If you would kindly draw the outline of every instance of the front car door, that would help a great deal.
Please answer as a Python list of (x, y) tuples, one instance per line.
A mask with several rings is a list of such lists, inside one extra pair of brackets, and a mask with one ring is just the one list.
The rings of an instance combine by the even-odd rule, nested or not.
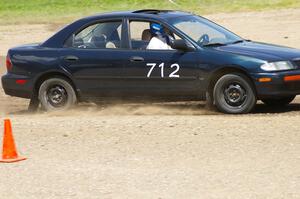
[(197, 52), (186, 52), (175, 50), (150, 50), (146, 49), (151, 38), (149, 38), (149, 28), (152, 21), (132, 19), (128, 21), (129, 39), (128, 59), (124, 62), (124, 79), (132, 94), (139, 96), (145, 96), (157, 98), (167, 98), (174, 99), (197, 98), (200, 94), (199, 89), (200, 87), (199, 82), (199, 70), (197, 66), (199, 65), (199, 57), (197, 56)]

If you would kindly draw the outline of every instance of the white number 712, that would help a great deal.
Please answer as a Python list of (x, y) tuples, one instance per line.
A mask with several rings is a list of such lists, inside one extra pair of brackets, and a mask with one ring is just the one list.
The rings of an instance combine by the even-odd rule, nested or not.
[[(180, 66), (177, 64), (175, 63), (170, 66), (171, 69), (174, 68), (176, 69), (170, 74), (169, 75), (170, 78), (178, 78), (180, 77), (179, 74), (175, 74), (180, 70)], [(149, 78), (151, 75), (153, 71), (157, 64), (155, 63), (146, 63), (148, 64), (146, 65), (151, 67), (149, 71), (148, 72), (147, 77)], [(162, 63), (158, 66), (161, 70), (161, 76), (163, 79), (164, 75), (164, 63)]]

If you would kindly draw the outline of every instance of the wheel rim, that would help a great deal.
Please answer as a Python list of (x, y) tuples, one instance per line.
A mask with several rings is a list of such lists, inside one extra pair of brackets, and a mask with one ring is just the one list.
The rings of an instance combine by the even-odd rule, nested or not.
[(243, 86), (240, 83), (236, 82), (231, 82), (224, 87), (223, 91), (224, 97), (226, 104), (230, 106), (235, 108), (239, 108), (243, 106), (246, 101), (247, 97), (247, 93)]
[(47, 89), (47, 93), (46, 94), (47, 100), (52, 106), (56, 108), (65, 106), (67, 102), (68, 97), (66, 89), (63, 86), (59, 85), (55, 85), (51, 86)]

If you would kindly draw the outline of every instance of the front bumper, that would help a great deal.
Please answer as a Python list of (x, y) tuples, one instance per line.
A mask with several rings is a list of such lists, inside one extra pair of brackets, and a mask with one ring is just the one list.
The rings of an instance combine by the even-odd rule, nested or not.
[[(300, 94), (300, 80), (296, 81), (285, 81), (284, 78), (289, 76), (300, 75), (300, 70), (295, 70), (291, 71), (287, 71), (270, 73), (260, 73), (250, 74), (253, 79), (255, 83), (256, 90), (258, 98), (271, 97), (281, 96), (296, 95)], [(268, 82), (260, 82), (259, 79), (262, 78), (269, 78), (272, 80)]]
[[(29, 77), (21, 75), (11, 74), (8, 73), (3, 76), (2, 77), (2, 86), (4, 90), (5, 94), (12, 96), (24, 98), (31, 98), (33, 91), (33, 85), (32, 81)], [(23, 83), (18, 83), (16, 82), (20, 81)]]

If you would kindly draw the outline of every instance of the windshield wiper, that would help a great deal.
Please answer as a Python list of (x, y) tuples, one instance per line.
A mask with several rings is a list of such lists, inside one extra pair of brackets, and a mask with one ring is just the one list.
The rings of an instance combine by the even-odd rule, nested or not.
[(243, 39), (244, 40), (238, 40), (231, 43), (229, 44), (236, 44), (246, 42), (251, 42), (251, 40), (247, 40)]
[(212, 43), (204, 44), (203, 47), (212, 47), (223, 46), (235, 44), (240, 43), (247, 42), (251, 42), (251, 40), (247, 40), (243, 39), (244, 40), (238, 40), (231, 43), (218, 43), (220, 42)]
[(223, 43), (207, 43), (209, 44), (204, 44), (203, 47), (211, 47), (224, 46), (228, 44)]

